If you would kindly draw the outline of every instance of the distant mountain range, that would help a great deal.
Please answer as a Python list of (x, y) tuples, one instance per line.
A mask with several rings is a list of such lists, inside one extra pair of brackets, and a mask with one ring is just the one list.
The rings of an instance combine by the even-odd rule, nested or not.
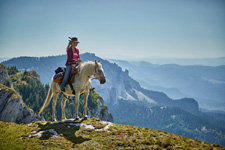
[(0, 57), (0, 63), (7, 60), (11, 59), (12, 58), (6, 57)]
[[(182, 99), (187, 97), (196, 99), (200, 104), (200, 108), (225, 110), (225, 103), (224, 99), (225, 95), (225, 66), (212, 67), (206, 66), (191, 66), (167, 65), (157, 65), (146, 62), (130, 62), (119, 60), (110, 60), (110, 62), (102, 59), (90, 53), (81, 54), (83, 61), (96, 60), (101, 60), (107, 79), (106, 85), (101, 86), (93, 80), (93, 84), (107, 102), (111, 104), (117, 104), (118, 99), (129, 100), (142, 100), (147, 101), (152, 104), (161, 102), (161, 100), (154, 99), (148, 90), (155, 91), (159, 91), (167, 94), (160, 93), (164, 99)], [(43, 84), (50, 83), (51, 79), (54, 74), (54, 71), (57, 67), (65, 65), (66, 55), (59, 56), (39, 57), (22, 57), (14, 58), (2, 63), (7, 66), (16, 66), (18, 70), (24, 71), (25, 69), (30, 70), (36, 70), (40, 77)], [(171, 102), (167, 102), (167, 104), (171, 104)], [(107, 92), (105, 92), (107, 88)]]
[(213, 110), (225, 110), (225, 65), (221, 66), (211, 67), (213, 66), (200, 66), (196, 65), (188, 66), (183, 66), (172, 64), (160, 65), (152, 64), (148, 62), (140, 61), (142, 62), (130, 62), (122, 60), (110, 60), (110, 62), (115, 63), (122, 67), (124, 70), (128, 70), (131, 77), (139, 82), (144, 88), (156, 91), (161, 91), (165, 93), (170, 97), (174, 99), (179, 99), (183, 97), (191, 97), (195, 99), (200, 103), (200, 107)]
[[(132, 61), (145, 61), (154, 64), (160, 64), (158, 65), (169, 64), (186, 65), (195, 65), (212, 66), (218, 66), (225, 65), (225, 57), (211, 58), (169, 58), (157, 57), (153, 57), (151, 58), (133, 59), (123, 59), (121, 60)], [(0, 57), (0, 63), (7, 60), (11, 59), (12, 58), (6, 57)], [(108, 58), (107, 60), (109, 60)]]
[(160, 58), (148, 58), (144, 59), (132, 60), (133, 61), (145, 61), (149, 62), (153, 64), (162, 64), (160, 65), (166, 64), (170, 64), (187, 65), (197, 65), (212, 66), (216, 66), (225, 65), (225, 57), (211, 58), (162, 58), (158, 57)]
[[(195, 138), (213, 143), (217, 143), (225, 146), (225, 130), (223, 126), (225, 123), (223, 120), (225, 114), (217, 113), (212, 115), (210, 112), (204, 113), (200, 112), (198, 102), (192, 98), (186, 98), (188, 94), (183, 98), (181, 93), (180, 97), (175, 100), (169, 97), (159, 90), (144, 88), (136, 81), (132, 75), (132, 71), (136, 71), (136, 75), (145, 82), (140, 82), (153, 86), (165, 84), (163, 79), (160, 83), (160, 78), (156, 83), (148, 81), (152, 81), (144, 78), (145, 75), (151, 77), (152, 74), (147, 75), (149, 70), (143, 67), (139, 67), (138, 64), (131, 64), (132, 67), (124, 70), (120, 67), (119, 63), (112, 63), (89, 53), (86, 53), (81, 55), (83, 62), (88, 61), (100, 60), (106, 75), (106, 82), (104, 85), (100, 85), (96, 80), (92, 81), (92, 85), (96, 87), (96, 90), (103, 98), (113, 116), (115, 123), (119, 123), (153, 128), (175, 133), (185, 136)], [(40, 76), (42, 82), (46, 84), (50, 82), (56, 68), (65, 65), (66, 55), (61, 56), (41, 57), (24, 57), (14, 58), (2, 63), (7, 66), (15, 66), (20, 70), (35, 70)], [(169, 80), (174, 74), (179, 80), (179, 76), (184, 76), (187, 80), (189, 76), (185, 70), (178, 70), (183, 66), (173, 65), (163, 65), (164, 68), (168, 68), (166, 73), (161, 68), (151, 64), (154, 69), (155, 66), (156, 72), (164, 74), (164, 77), (168, 76)], [(141, 65), (146, 64), (146, 67), (149, 67), (149, 63), (144, 63), (140, 62)], [(186, 80), (189, 85), (196, 83)], [(217, 79), (216, 81), (210, 79), (210, 81), (215, 82), (222, 81)], [(178, 71), (173, 74), (173, 67)], [(180, 91), (179, 86), (175, 90)], [(172, 85), (178, 85), (180, 84), (174, 83)], [(178, 80), (184, 83), (186, 81)]]
[[(194, 99), (189, 99), (189, 98), (177, 100), (175, 101), (171, 99), (163, 93), (153, 91), (149, 91), (141, 87), (140, 84), (129, 76), (128, 71), (122, 71), (122, 68), (116, 64), (111, 63), (98, 57), (93, 54), (86, 53), (81, 55), (83, 62), (87, 61), (91, 61), (100, 60), (103, 66), (105, 73), (107, 82), (103, 85), (98, 84), (99, 81), (93, 81), (93, 85), (95, 86), (97, 91), (102, 95), (105, 101), (109, 105), (113, 105), (118, 103), (118, 100), (139, 100), (144, 101), (152, 105), (160, 104), (161, 105), (175, 106), (190, 111), (199, 111), (198, 104)], [(60, 66), (64, 66), (66, 58), (66, 54), (61, 56), (41, 57), (40, 58), (36, 57), (24, 57), (14, 58), (7, 61), (3, 62), (4, 65), (9, 66), (16, 66), (20, 71), (29, 70), (35, 70), (40, 76), (41, 81), (46, 84), (46, 83), (50, 83), (51, 79), (54, 74), (55, 69)]]

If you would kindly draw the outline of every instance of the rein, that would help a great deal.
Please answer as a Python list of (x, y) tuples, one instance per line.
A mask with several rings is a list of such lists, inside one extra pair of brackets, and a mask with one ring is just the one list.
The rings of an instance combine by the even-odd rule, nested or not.
[(73, 99), (68, 98), (63, 92), (61, 92), (63, 96), (67, 99), (71, 101), (75, 100), (75, 94), (73, 98)]
[[(75, 100), (75, 96), (74, 94), (73, 99), (69, 98), (62, 92), (61, 92), (63, 96), (67, 99), (71, 101)], [(83, 95), (83, 93), (82, 93), (79, 95)]]

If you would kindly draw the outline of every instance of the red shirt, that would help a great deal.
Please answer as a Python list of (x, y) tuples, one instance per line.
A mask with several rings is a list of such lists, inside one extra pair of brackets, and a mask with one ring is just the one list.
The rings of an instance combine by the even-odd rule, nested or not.
[(80, 59), (79, 51), (76, 47), (75, 50), (75, 52), (72, 51), (72, 47), (70, 47), (69, 49), (68, 47), (67, 54), (67, 59), (66, 66), (70, 65), (79, 58)]

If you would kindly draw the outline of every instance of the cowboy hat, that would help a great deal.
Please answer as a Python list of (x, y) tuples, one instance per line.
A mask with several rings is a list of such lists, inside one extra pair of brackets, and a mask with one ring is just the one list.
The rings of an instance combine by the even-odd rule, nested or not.
[(70, 40), (68, 41), (80, 43), (78, 41), (78, 38), (74, 37), (70, 38), (72, 37), (69, 37)]

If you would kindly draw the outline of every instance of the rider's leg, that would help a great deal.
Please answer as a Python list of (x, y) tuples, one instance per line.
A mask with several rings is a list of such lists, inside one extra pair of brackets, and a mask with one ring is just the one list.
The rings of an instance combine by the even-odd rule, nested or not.
[(69, 79), (71, 72), (72, 67), (73, 66), (70, 65), (66, 66), (66, 72), (65, 72), (63, 80), (61, 85), (61, 89), (64, 93), (65, 89), (65, 86)]

